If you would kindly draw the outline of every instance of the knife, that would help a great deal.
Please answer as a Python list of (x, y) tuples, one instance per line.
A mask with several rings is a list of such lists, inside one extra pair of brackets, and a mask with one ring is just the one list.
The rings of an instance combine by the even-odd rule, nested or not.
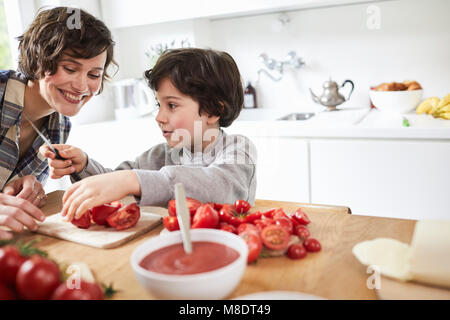
[(192, 244), (190, 236), (190, 214), (188, 208), (183, 185), (180, 183), (175, 184), (175, 191), (176, 211), (182, 237), (184, 250), (188, 254), (192, 253)]
[[(40, 131), (33, 123), (33, 122), (28, 119), (28, 118), (24, 116), (24, 117), (30, 124), (34, 130), (43, 140), (56, 156), (56, 159), (61, 160), (67, 160), (66, 158), (62, 157), (57, 149), (53, 147), (51, 143)], [(74, 172), (69, 175), (76, 181), (78, 181), (82, 180), (82, 179), (77, 172)]]

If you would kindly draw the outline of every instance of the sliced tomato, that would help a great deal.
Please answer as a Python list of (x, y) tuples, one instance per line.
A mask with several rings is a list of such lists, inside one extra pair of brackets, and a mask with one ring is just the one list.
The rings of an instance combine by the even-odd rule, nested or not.
[(290, 236), (288, 232), (283, 228), (279, 226), (275, 225), (271, 225), (264, 228), (261, 233), (261, 237), (264, 245), (268, 248), (274, 250), (281, 250), (285, 249), (288, 245)]
[(163, 224), (167, 230), (172, 231), (180, 230), (179, 222), (178, 221), (177, 217), (171, 216), (164, 216), (163, 219)]
[(238, 226), (237, 231), (238, 234), (245, 232), (257, 232), (255, 233), (259, 236), (260, 231), (259, 230), (255, 225), (247, 223), (243, 223)]
[(278, 219), (274, 219), (274, 224), (283, 227), (287, 232), (288, 230), (289, 235), (293, 234), (294, 230), (293, 224), (291, 220), (288, 218), (276, 218)]
[(256, 220), (253, 222), (256, 227), (258, 228), (259, 232), (260, 232), (266, 227), (270, 225), (274, 224), (274, 220), (272, 219), (268, 219), (269, 218), (265, 219), (260, 219)]
[(284, 218), (289, 219), (289, 218), (286, 214), (282, 208), (279, 208), (278, 210), (277, 208), (273, 215), (273, 219), (279, 219)]
[(219, 215), (217, 211), (210, 205), (209, 204), (205, 204), (205, 205), (200, 206), (194, 216), (193, 221), (192, 227), (193, 229), (200, 228), (217, 228), (219, 224)]
[(256, 220), (261, 219), (262, 215), (262, 213), (258, 211), (256, 212), (248, 213), (244, 218), (244, 222), (247, 223), (252, 223)]
[(247, 244), (249, 252), (248, 255), (247, 259), (247, 263), (250, 263), (256, 260), (259, 256), (261, 252), (262, 248), (262, 242), (260, 237), (253, 232), (249, 231), (247, 231), (239, 234), (239, 235)]
[(87, 229), (88, 228), (91, 226), (91, 210), (87, 210), (79, 219), (72, 219), (71, 223), (79, 228)]
[(261, 214), (267, 218), (271, 218), (272, 219), (277, 209), (273, 208), (275, 209), (272, 209)]
[(135, 225), (136, 225), (140, 217), (140, 210), (139, 205), (138, 207), (136, 203), (132, 203), (124, 207), (123, 207), (116, 211), (107, 218), (107, 222), (109, 226), (113, 227), (117, 230), (122, 230), (133, 227)]
[(235, 207), (236, 212), (239, 214), (244, 214), (248, 212), (250, 210), (251, 206), (247, 201), (243, 200), (237, 200), (234, 205)]
[[(191, 216), (195, 214), (197, 210), (203, 203), (197, 200), (192, 198), (186, 197), (187, 205), (189, 211), (191, 215)], [(173, 199), (169, 201), (168, 205), (168, 209), (169, 215), (174, 216), (176, 216), (176, 204), (175, 199)]]
[(292, 217), (300, 224), (304, 225), (308, 225), (311, 221), (310, 220), (304, 211), (300, 208), (298, 208), (295, 212)]
[(237, 234), (237, 228), (234, 226), (225, 222), (219, 222), (219, 229), (225, 231), (230, 232), (236, 234)]
[(108, 226), (107, 219), (110, 215), (117, 211), (122, 205), (115, 202), (115, 205), (111, 204), (105, 204), (98, 206), (92, 208), (91, 211), (92, 219), (95, 223), (99, 225)]

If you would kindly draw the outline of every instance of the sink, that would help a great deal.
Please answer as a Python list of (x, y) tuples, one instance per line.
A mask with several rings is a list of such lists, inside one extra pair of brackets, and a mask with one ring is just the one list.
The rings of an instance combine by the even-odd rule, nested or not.
[(301, 120), (307, 120), (311, 118), (316, 114), (314, 113), (291, 113), (289, 114), (284, 116), (276, 120), (292, 120), (296, 121)]

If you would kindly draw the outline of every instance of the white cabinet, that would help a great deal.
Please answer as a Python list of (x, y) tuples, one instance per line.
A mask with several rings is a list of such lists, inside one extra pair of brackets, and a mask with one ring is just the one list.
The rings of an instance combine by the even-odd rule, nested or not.
[(369, 2), (375, 1), (373, 0), (245, 0), (247, 1), (235, 0), (220, 1), (216, 0), (192, 0), (188, 1), (182, 0), (151, 1), (145, 0), (101, 0), (103, 18), (107, 25), (112, 28), (119, 28), (142, 25), (198, 18), (220, 18), (285, 11), (336, 5)]
[(450, 219), (450, 198), (449, 194), (450, 178), (450, 142), (446, 141), (356, 140), (323, 140), (311, 140), (310, 145), (311, 159), (310, 163), (311, 185), (311, 202), (316, 203), (332, 204), (349, 206), (355, 214), (414, 219)]
[(302, 202), (309, 202), (309, 182), (308, 159), (308, 144), (306, 140), (298, 138), (260, 137), (256, 137), (248, 136), (256, 147), (258, 156), (257, 167), (257, 182), (256, 199), (263, 199)]

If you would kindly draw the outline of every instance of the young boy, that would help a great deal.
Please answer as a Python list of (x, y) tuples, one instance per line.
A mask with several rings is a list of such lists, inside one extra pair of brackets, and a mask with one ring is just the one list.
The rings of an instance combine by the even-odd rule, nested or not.
[(184, 48), (167, 51), (161, 55), (153, 69), (145, 71), (145, 77), (149, 85), (156, 93), (159, 109), (156, 120), (167, 142), (153, 147), (132, 161), (125, 161), (114, 170), (104, 168), (78, 148), (67, 145), (54, 145), (67, 160), (57, 160), (48, 147), (42, 147), (41, 153), (48, 157), (52, 178), (58, 178), (76, 171), (84, 179), (72, 185), (64, 194), (62, 215), (69, 220), (80, 217), (89, 208), (119, 199), (130, 194), (134, 195), (141, 205), (161, 205), (166, 206), (169, 200), (174, 198), (174, 185), (182, 182), (187, 196), (204, 202), (233, 203), (240, 198), (254, 204), (256, 184), (256, 149), (249, 139), (241, 135), (227, 135), (220, 127), (229, 127), (238, 116), (243, 107), (243, 88), (239, 71), (235, 62), (228, 53), (194, 48)]

